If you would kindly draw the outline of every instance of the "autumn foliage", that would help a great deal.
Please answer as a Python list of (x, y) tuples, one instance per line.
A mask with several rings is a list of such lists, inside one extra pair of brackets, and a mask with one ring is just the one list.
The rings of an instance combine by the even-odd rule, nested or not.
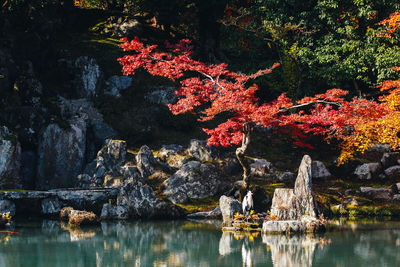
[(193, 48), (189, 40), (183, 40), (176, 45), (166, 44), (170, 52), (159, 52), (157, 44), (146, 46), (136, 38), (130, 41), (125, 38), (121, 46), (124, 51), (134, 51), (133, 55), (127, 55), (118, 59), (123, 68), (123, 75), (134, 75), (137, 69), (143, 68), (152, 75), (165, 77), (180, 83), (180, 87), (175, 93), (181, 97), (177, 103), (168, 105), (173, 114), (179, 114), (189, 112), (196, 113), (201, 121), (213, 120), (220, 113), (230, 114), (228, 119), (213, 129), (202, 129), (209, 135), (208, 144), (218, 146), (241, 145), (244, 126), (250, 124), (260, 127), (267, 127), (271, 126), (277, 129), (290, 129), (297, 144), (306, 145), (301, 139), (304, 134), (321, 135), (328, 141), (334, 138), (342, 141), (341, 145), (342, 151), (340, 158), (340, 163), (354, 156), (354, 152), (363, 152), (377, 142), (389, 143), (393, 148), (398, 148), (400, 144), (396, 134), (400, 127), (399, 101), (400, 81), (388, 81), (382, 84), (381, 89), (388, 92), (387, 96), (382, 97), (380, 102), (358, 98), (346, 100), (347, 91), (339, 89), (331, 89), (322, 94), (304, 98), (294, 102), (284, 93), (272, 102), (262, 103), (256, 96), (258, 86), (252, 82), (257, 77), (271, 73), (275, 67), (279, 67), (279, 63), (250, 75), (229, 71), (225, 63), (210, 65), (195, 60), (191, 58)]

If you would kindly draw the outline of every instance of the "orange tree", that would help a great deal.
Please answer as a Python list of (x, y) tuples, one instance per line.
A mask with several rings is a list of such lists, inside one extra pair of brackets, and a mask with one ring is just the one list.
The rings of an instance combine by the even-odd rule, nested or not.
[[(189, 112), (197, 114), (200, 121), (212, 120), (220, 114), (228, 115), (228, 119), (213, 129), (203, 129), (209, 136), (207, 144), (217, 146), (228, 146), (237, 145), (236, 156), (243, 169), (243, 178), (242, 189), (248, 188), (250, 169), (244, 157), (249, 144), (253, 127), (273, 127), (278, 130), (289, 129), (296, 143), (302, 145), (308, 145), (300, 140), (302, 133), (317, 135), (322, 135), (324, 139), (328, 141), (335, 138), (343, 141), (340, 161), (346, 160), (356, 151), (362, 151), (371, 144), (367, 142), (364, 147), (362, 143), (366, 141), (359, 136), (372, 137), (366, 134), (366, 124), (377, 130), (376, 125), (380, 124), (384, 125), (395, 111), (391, 107), (392, 93), (382, 100), (386, 102), (378, 102), (360, 98), (349, 100), (344, 99), (348, 92), (340, 89), (331, 89), (322, 94), (306, 97), (295, 102), (288, 98), (286, 93), (281, 94), (276, 100), (266, 103), (257, 98), (256, 93), (259, 88), (252, 81), (258, 77), (272, 72), (280, 64), (276, 63), (270, 68), (263, 69), (248, 75), (236, 72), (229, 71), (225, 63), (209, 65), (191, 58), (192, 48), (189, 40), (183, 40), (176, 45), (166, 44), (168, 52), (159, 52), (157, 45), (145, 45), (136, 38), (130, 41), (124, 38), (121, 47), (126, 51), (135, 52), (118, 59), (123, 68), (123, 75), (134, 75), (137, 69), (142, 68), (152, 75), (165, 77), (180, 84), (180, 88), (175, 93), (181, 97), (176, 104), (169, 104), (169, 108), (174, 115)], [(392, 145), (399, 145), (395, 140)]]

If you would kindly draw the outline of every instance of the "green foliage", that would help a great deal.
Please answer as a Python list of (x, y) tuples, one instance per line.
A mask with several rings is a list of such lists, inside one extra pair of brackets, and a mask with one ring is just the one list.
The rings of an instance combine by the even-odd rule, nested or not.
[[(267, 36), (273, 40), (282, 56), (284, 63), (288, 55), (304, 69), (304, 77), (308, 77), (305, 84), (297, 94), (304, 94), (316, 90), (311, 87), (336, 87), (364, 92), (368, 92), (382, 81), (393, 78), (392, 66), (400, 64), (400, 55), (399, 40), (393, 39), (389, 41), (376, 36), (377, 23), (391, 13), (400, 8), (400, 3), (395, 0), (384, 1), (362, 0), (324, 0), (300, 1), (286, 0), (282, 1), (274, 0), (258, 0), (252, 10), (253, 15), (261, 17), (263, 26)], [(290, 71), (284, 70), (286, 76)], [(292, 84), (288, 84), (290, 90)]]

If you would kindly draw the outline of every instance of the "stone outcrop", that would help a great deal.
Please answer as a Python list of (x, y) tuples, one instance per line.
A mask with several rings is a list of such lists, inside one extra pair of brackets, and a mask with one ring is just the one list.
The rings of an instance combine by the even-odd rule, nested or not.
[(39, 141), (38, 154), (38, 162), (36, 187), (39, 189), (47, 189), (71, 187), (75, 185), (77, 175), (82, 171), (85, 162), (86, 144), (86, 121), (82, 118), (77, 118), (70, 123), (70, 127), (65, 129), (56, 124), (50, 124), (43, 132)]
[(366, 163), (357, 167), (355, 171), (354, 170), (354, 175), (360, 180), (367, 180), (376, 179), (378, 176), (381, 170), (381, 166), (380, 163)]
[(400, 152), (387, 152), (389, 153), (384, 153), (381, 159), (381, 161), (383, 168), (388, 168), (390, 167), (398, 164), (398, 162), (397, 162), (400, 157)]
[(332, 175), (330, 172), (326, 167), (323, 162), (319, 161), (312, 161), (311, 172), (313, 180), (316, 181), (322, 180), (326, 180), (332, 177)]
[(199, 161), (210, 161), (215, 157), (214, 152), (211, 147), (206, 144), (206, 141), (199, 140), (195, 139), (191, 139), (189, 147), (188, 149), (189, 155), (190, 155), (195, 158)]
[(287, 189), (285, 188), (275, 189), (271, 207), (271, 217), (275, 217), (276, 221), (268, 221), (264, 222), (262, 230), (264, 232), (291, 232), (314, 231), (321, 229), (322, 225), (318, 218), (318, 214), (312, 192), (312, 160), (307, 154), (303, 158), (298, 171), (298, 175), (295, 184), (294, 189)]
[(154, 156), (153, 153), (148, 146), (144, 145), (140, 149), (137, 155), (136, 154), (137, 167), (142, 177), (145, 178), (153, 174), (158, 170), (167, 169), (167, 166), (163, 166)]
[(255, 176), (262, 177), (266, 176), (270, 171), (272, 166), (272, 163), (269, 162), (264, 159), (257, 159), (252, 163), (250, 165), (251, 175)]
[(397, 165), (390, 167), (386, 169), (385, 170), (384, 172), (387, 178), (390, 179), (399, 179), (400, 177), (400, 165)]
[(68, 221), (70, 225), (78, 226), (85, 225), (91, 225), (95, 224), (99, 222), (97, 216), (92, 212), (83, 211), (79, 210), (71, 210), (69, 214), (69, 219)]
[(121, 91), (126, 89), (132, 85), (132, 83), (133, 79), (131, 77), (127, 76), (120, 76), (114, 75), (107, 79), (106, 84), (106, 88), (104, 92), (104, 94), (113, 96), (118, 98), (121, 97), (120, 91), (121, 93)]
[(221, 211), (223, 222), (223, 226), (230, 227), (232, 223), (233, 217), (236, 213), (241, 213), (242, 211), (241, 203), (238, 201), (232, 198), (225, 196), (221, 196), (219, 200), (219, 206)]
[(207, 219), (205, 220), (212, 219), (221, 219), (222, 217), (222, 213), (220, 207), (216, 207), (216, 208), (208, 212), (198, 212), (187, 215), (187, 218), (192, 219)]
[(363, 187), (360, 187), (360, 190), (363, 195), (374, 200), (378, 201), (382, 201), (386, 202), (391, 201), (392, 197), (391, 196), (391, 191), (390, 189), (382, 188)]
[(10, 132), (8, 128), (4, 126), (0, 126), (0, 189), (15, 188), (20, 188), (21, 186), (20, 169), (21, 161), (21, 146), (17, 140), (17, 136), (11, 132)]
[(170, 200), (174, 203), (185, 203), (190, 199), (201, 199), (213, 196), (218, 192), (223, 185), (223, 183), (220, 178), (220, 174), (217, 168), (211, 164), (202, 164), (197, 161), (190, 161), (182, 166), (182, 168), (175, 173), (163, 183), (164, 187), (163, 194), (169, 197)]
[(120, 220), (124, 220), (129, 218), (129, 211), (128, 207), (124, 205), (122, 206), (114, 206), (110, 204), (107, 203), (103, 205), (103, 206), (100, 217), (103, 220), (113, 220), (115, 219)]
[(75, 80), (76, 86), (80, 89), (78, 92), (80, 97), (85, 98), (91, 98), (98, 95), (101, 84), (101, 80), (103, 75), (101, 70), (95, 59), (87, 56), (82, 56), (77, 58), (74, 64), (76, 70), (77, 76)]

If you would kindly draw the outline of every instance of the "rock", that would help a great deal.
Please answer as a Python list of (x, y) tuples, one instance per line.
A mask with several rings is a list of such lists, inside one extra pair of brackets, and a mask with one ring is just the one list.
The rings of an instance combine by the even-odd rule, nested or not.
[(58, 190), (54, 192), (59, 199), (66, 205), (73, 207), (74, 209), (92, 211), (99, 215), (103, 207), (103, 204), (107, 203), (111, 200), (115, 200), (117, 198), (119, 191), (118, 189), (108, 188), (101, 189), (81, 190)]
[(0, 213), (4, 213), (2, 214), (9, 213), (9, 214), (12, 217), (14, 217), (16, 213), (16, 208), (15, 204), (11, 201), (7, 200), (0, 200)]
[(144, 145), (140, 149), (136, 157), (137, 165), (137, 167), (139, 171), (143, 178), (146, 178), (154, 173), (155, 173), (156, 170), (160, 169), (160, 164), (156, 159), (153, 154), (153, 153), (148, 146)]
[(378, 178), (379, 172), (381, 171), (381, 167), (380, 163), (366, 163), (357, 167), (355, 171), (354, 170), (354, 175), (360, 180), (369, 180)]
[(251, 175), (257, 176), (259, 177), (263, 177), (267, 175), (269, 173), (272, 166), (272, 163), (269, 162), (264, 159), (255, 159), (255, 161), (254, 162), (250, 164), (251, 171)]
[(400, 165), (397, 165), (390, 167), (384, 170), (384, 172), (388, 179), (398, 180), (400, 177)]
[(167, 160), (167, 158), (171, 156), (182, 152), (183, 151), (183, 147), (180, 145), (173, 144), (171, 145), (163, 145), (159, 151), (158, 150), (157, 156), (161, 158), (163, 160)]
[(286, 171), (288, 172), (285, 172), (278, 176), (278, 180), (279, 182), (290, 183), (294, 183), (296, 178), (296, 175), (294, 173), (290, 172)]
[(76, 69), (76, 73), (78, 73), (78, 76), (75, 81), (76, 84), (79, 89), (78, 92), (80, 97), (85, 98), (90, 98), (94, 97), (98, 95), (101, 84), (102, 73), (99, 66), (94, 58), (91, 58), (87, 56), (82, 56), (77, 58), (74, 64)]
[(170, 200), (174, 203), (185, 203), (189, 198), (194, 199), (201, 199), (216, 195), (220, 191), (224, 184), (220, 179), (220, 175), (218, 170), (213, 164), (202, 164), (197, 161), (191, 161), (184, 164), (181, 169), (176, 172), (169, 178), (163, 182), (164, 189), (163, 194), (169, 197)]
[(65, 207), (60, 210), (60, 220), (65, 221), (69, 221), (69, 218), (71, 213), (74, 209), (71, 207)]
[(391, 201), (392, 197), (391, 196), (391, 191), (390, 189), (382, 188), (362, 187), (360, 187), (360, 190), (362, 194), (371, 199), (379, 201), (386, 202)]
[(399, 193), (400, 191), (400, 182), (398, 183), (396, 183), (396, 186)]
[(20, 168), (21, 164), (21, 146), (17, 140), (17, 136), (11, 132), (10, 132), (8, 128), (4, 126), (0, 126), (0, 189), (21, 188)]
[(144, 182), (137, 167), (135, 166), (129, 166), (125, 165), (125, 166), (120, 167), (119, 172), (121, 175), (125, 177), (125, 179), (129, 179), (131, 178), (135, 180), (141, 181), (142, 183)]
[(395, 194), (394, 196), (393, 194), (393, 199), (392, 199), (394, 203), (400, 204), (400, 194)]
[(311, 172), (312, 178), (315, 180), (313, 181), (324, 180), (331, 178), (332, 176), (328, 169), (326, 167), (323, 162), (319, 161), (312, 161)]
[(97, 186), (97, 184), (93, 178), (87, 174), (81, 174), (77, 176), (76, 187), (84, 189), (87, 189), (92, 188)]
[(60, 213), (62, 206), (58, 198), (45, 198), (47, 199), (43, 199), (41, 204), (42, 208), (42, 210), (41, 214), (47, 216), (52, 216), (57, 215)]
[(109, 187), (118, 187), (123, 186), (125, 179), (125, 178), (126, 177), (122, 176), (115, 177), (111, 175), (105, 175), (104, 180), (104, 186)]
[(294, 199), (294, 190), (292, 189), (282, 188), (279, 188), (275, 189), (272, 201), (271, 208), (271, 215), (274, 216), (279, 220), (289, 220), (293, 219), (294, 216), (292, 208), (293, 203)]
[(282, 220), (280, 221), (265, 221), (262, 226), (262, 233), (280, 233), (284, 232), (291, 233), (303, 232), (304, 230), (302, 222), (297, 220)]
[(159, 201), (154, 194), (153, 190), (148, 186), (136, 181), (125, 185), (121, 188), (120, 192), (117, 198), (117, 206), (124, 206), (128, 207), (130, 217), (137, 218), (148, 218), (152, 212), (153, 208)]
[(206, 220), (207, 219), (220, 219), (222, 215), (220, 208), (221, 207), (217, 207), (213, 210), (208, 212), (198, 212), (187, 215), (187, 218), (192, 219)]
[(271, 202), (271, 198), (266, 191), (262, 187), (258, 186), (254, 186), (251, 190), (253, 194), (253, 204), (254, 202), (253, 208), (256, 213), (265, 212), (269, 207)]
[(211, 147), (206, 144), (206, 141), (196, 140), (198, 139), (193, 139), (190, 141), (190, 145), (188, 151), (190, 155), (200, 161), (211, 161), (214, 157)]
[(400, 153), (398, 152), (390, 152), (388, 153), (384, 153), (381, 159), (381, 161), (383, 168), (388, 168), (390, 167), (398, 164), (397, 162), (400, 157)]
[(78, 226), (85, 225), (92, 225), (98, 223), (97, 216), (92, 212), (83, 211), (77, 210), (71, 210), (69, 216), (69, 221), (68, 221), (70, 225)]
[(120, 91), (124, 90), (131, 86), (133, 80), (131, 77), (127, 76), (119, 76), (115, 75), (106, 80), (106, 84), (107, 88), (104, 92), (104, 94), (113, 96), (118, 98), (122, 95), (120, 95)]
[(125, 17), (127, 18), (122, 19), (122, 21), (115, 22), (111, 22), (111, 26), (113, 35), (120, 38), (125, 37), (130, 37), (137, 36), (141, 34), (143, 30), (143, 26), (142, 25), (137, 19), (133, 18)]
[(177, 95), (175, 93), (176, 88), (174, 87), (164, 87), (151, 91), (144, 96), (145, 100), (153, 104), (157, 104), (166, 106), (171, 103), (175, 103), (178, 99)]
[(221, 211), (223, 222), (223, 226), (229, 227), (232, 223), (233, 217), (236, 213), (241, 213), (242, 211), (241, 203), (238, 201), (232, 198), (225, 196), (221, 196), (219, 200), (219, 206)]
[(364, 152), (363, 157), (373, 162), (379, 162), (382, 158), (384, 154), (384, 153), (388, 153), (391, 152), (391, 148), (390, 145), (386, 144), (374, 144), (373, 147), (369, 148), (368, 150)]
[(315, 206), (315, 203), (312, 192), (312, 182), (311, 167), (312, 161), (309, 155), (304, 155), (299, 167), (298, 174), (295, 184), (294, 189), (294, 206), (295, 212), (297, 219), (301, 218), (304, 215), (308, 215), (315, 218), (317, 217), (318, 213)]
[(114, 139), (118, 136), (115, 130), (108, 125), (104, 123), (99, 122), (95, 122), (91, 125), (94, 136), (94, 140), (96, 147), (99, 146), (99, 147), (103, 145), (107, 139)]
[(102, 209), (100, 218), (103, 220), (105, 219), (108, 220), (116, 219), (120, 220), (124, 220), (129, 218), (129, 214), (128, 209), (126, 206), (114, 206), (110, 204), (106, 203), (107, 204), (104, 204)]
[(21, 182), (23, 186), (24, 189), (34, 189), (35, 185), (36, 172), (37, 162), (37, 156), (35, 152), (31, 151), (25, 151), (21, 153)]
[(82, 119), (77, 119), (72, 121), (69, 129), (62, 129), (58, 124), (50, 124), (43, 132), (39, 141), (38, 154), (37, 180), (36, 185), (38, 189), (47, 189), (71, 187), (75, 185), (77, 175), (82, 171), (85, 160), (86, 144), (86, 122)]

